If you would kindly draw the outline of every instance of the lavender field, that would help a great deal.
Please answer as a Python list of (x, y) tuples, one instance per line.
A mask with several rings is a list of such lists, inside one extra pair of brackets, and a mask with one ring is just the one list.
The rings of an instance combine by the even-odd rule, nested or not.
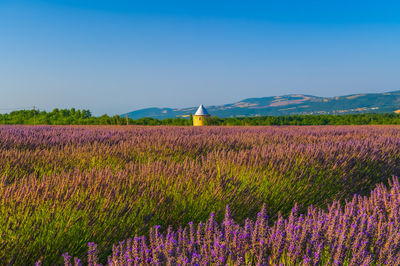
[(299, 264), (310, 265), (328, 264), (342, 265), (398, 264), (400, 257), (400, 187), (397, 179), (391, 176), (400, 176), (400, 127), (392, 126), (242, 127), (194, 127), (64, 126), (51, 127), (1, 126), (0, 131), (0, 264), (31, 265), (35, 263), (46, 265), (61, 264), (99, 264), (124, 265), (147, 264), (263, 264)]

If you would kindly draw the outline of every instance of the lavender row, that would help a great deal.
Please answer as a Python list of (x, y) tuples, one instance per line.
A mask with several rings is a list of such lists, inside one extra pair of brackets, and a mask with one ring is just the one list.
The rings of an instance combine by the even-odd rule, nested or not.
[[(398, 178), (393, 178), (389, 189), (382, 185), (373, 190), (368, 198), (356, 195), (343, 206), (338, 202), (333, 202), (326, 211), (310, 206), (306, 214), (299, 214), (296, 205), (286, 220), (281, 215), (276, 222), (269, 226), (267, 214), (264, 206), (257, 216), (255, 223), (248, 218), (243, 226), (238, 225), (232, 218), (227, 206), (224, 219), (221, 223), (216, 222), (214, 214), (204, 223), (200, 222), (196, 225), (191, 222), (185, 227), (175, 231), (170, 227), (162, 231), (159, 225), (154, 227), (150, 230), (149, 238), (142, 236), (120, 242), (112, 247), (112, 255), (108, 257), (107, 265), (226, 265), (274, 265), (278, 264), (291, 265), (328, 265), (400, 265), (400, 186)], [(99, 265), (97, 244), (90, 242), (87, 260), (89, 265)], [(77, 258), (72, 259), (68, 253), (63, 253), (65, 266), (76, 265), (81, 265), (81, 260)], [(40, 260), (37, 265), (41, 264)]]

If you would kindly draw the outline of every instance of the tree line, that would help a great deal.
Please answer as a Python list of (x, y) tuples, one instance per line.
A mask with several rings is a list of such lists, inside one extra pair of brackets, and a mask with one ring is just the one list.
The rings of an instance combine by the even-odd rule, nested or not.
[[(7, 114), (0, 114), (0, 124), (47, 125), (148, 125), (192, 125), (192, 116), (189, 118), (169, 118), (165, 119), (145, 118), (135, 119), (123, 117), (118, 115), (110, 116), (106, 114), (99, 116), (93, 116), (89, 110), (63, 109), (57, 108), (50, 112), (35, 110), (24, 110), (14, 111)], [(400, 125), (400, 114), (390, 113), (367, 113), (365, 114), (325, 115), (298, 115), (276, 116), (242, 117), (225, 118), (211, 117), (206, 119), (206, 125), (244, 126), (263, 125), (381, 125), (385, 124), (392, 125)]]

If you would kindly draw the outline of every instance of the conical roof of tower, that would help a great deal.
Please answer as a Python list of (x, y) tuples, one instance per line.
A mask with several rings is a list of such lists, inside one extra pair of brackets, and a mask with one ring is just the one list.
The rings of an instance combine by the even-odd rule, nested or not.
[(195, 115), (204, 116), (209, 115), (209, 114), (206, 109), (205, 109), (203, 105), (200, 105), (195, 114)]

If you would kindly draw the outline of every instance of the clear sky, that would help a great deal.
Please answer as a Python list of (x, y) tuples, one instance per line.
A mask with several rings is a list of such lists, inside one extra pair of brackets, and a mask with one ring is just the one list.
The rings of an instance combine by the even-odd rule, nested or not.
[(375, 1), (363, 0), (305, 1), (283, 0), (270, 1), (234, 0), (134, 1), (108, 0), (0, 0), (0, 112), (9, 112), (8, 108), (30, 107), (34, 105), (43, 110), (72, 107), (90, 109), (96, 116), (105, 113), (112, 115), (147, 107), (180, 107), (231, 103), (245, 98), (300, 93), (321, 96), (333, 96), (363, 92), (380, 92), (400, 89), (400, 1)]

